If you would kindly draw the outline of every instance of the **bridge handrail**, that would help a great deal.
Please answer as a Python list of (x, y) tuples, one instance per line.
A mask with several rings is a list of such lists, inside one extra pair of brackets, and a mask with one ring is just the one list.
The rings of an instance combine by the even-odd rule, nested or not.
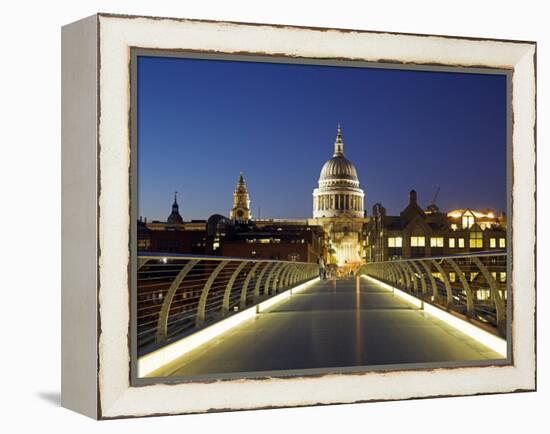
[(155, 252), (149, 252), (145, 253), (138, 253), (138, 258), (156, 259), (160, 258), (173, 259), (205, 259), (217, 261), (228, 260), (233, 260), (248, 261), (253, 260), (259, 262), (283, 262), (297, 264), (306, 264), (309, 262), (299, 261), (281, 260), (277, 259), (259, 258), (247, 258), (243, 257), (223, 256), (208, 255), (190, 254), (169, 253)]
[(137, 274), (136, 321), (138, 354), (143, 355), (213, 323), (228, 317), (233, 313), (254, 305), (282, 291), (298, 285), (318, 275), (318, 265), (313, 263), (266, 259), (257, 259), (199, 255), (148, 253), (138, 254)]
[(445, 256), (402, 259), (367, 263), (360, 266), (356, 275), (365, 275), (376, 278), (421, 300), (438, 305), (443, 308), (479, 325), (495, 334), (506, 337), (507, 329), (506, 313), (507, 295), (507, 253), (502, 251), (482, 252)]
[(481, 257), (495, 256), (496, 257), (503, 256), (507, 256), (507, 252), (504, 250), (490, 250), (488, 251), (480, 251), (473, 253), (465, 253), (443, 256), (428, 256), (424, 257), (412, 258), (403, 259), (403, 258), (387, 260), (388, 261), (382, 261), (370, 262), (379, 264), (382, 263), (407, 261), (420, 260), (437, 260), (451, 258), (467, 258), (476, 256)]

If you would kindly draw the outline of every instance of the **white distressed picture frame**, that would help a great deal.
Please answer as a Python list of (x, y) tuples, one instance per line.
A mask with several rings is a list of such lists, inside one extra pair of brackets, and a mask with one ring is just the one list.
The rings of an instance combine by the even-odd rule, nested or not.
[[(527, 391), (536, 389), (535, 309), (536, 305), (535, 269), (536, 221), (535, 209), (536, 175), (536, 79), (535, 75), (536, 43), (527, 42), (294, 27), (98, 14), (64, 27), (62, 42), (63, 235), (62, 250), (63, 307), (62, 334), (62, 405), (97, 419), (325, 404)], [(130, 187), (130, 63), (132, 47), (162, 50), (175, 50), (324, 59), (512, 69), (512, 204), (512, 365), (503, 366), (469, 367), (317, 375), (290, 378), (248, 379), (131, 386), (129, 333), (131, 260), (130, 255), (131, 194)]]

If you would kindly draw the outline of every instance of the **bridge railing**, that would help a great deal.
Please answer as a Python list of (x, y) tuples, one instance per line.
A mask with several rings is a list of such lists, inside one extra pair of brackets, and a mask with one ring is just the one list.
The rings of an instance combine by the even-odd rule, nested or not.
[(278, 293), (309, 280), (318, 275), (318, 265), (313, 263), (207, 256), (139, 254), (137, 276), (137, 338), (138, 352), (140, 356), (190, 334), (246, 308), (253, 306)]
[(507, 271), (507, 254), (503, 252), (495, 253), (485, 253), (396, 260), (363, 264), (357, 273), (373, 277), (410, 294), (424, 301), (437, 305), (466, 319), (502, 337), (506, 337)]

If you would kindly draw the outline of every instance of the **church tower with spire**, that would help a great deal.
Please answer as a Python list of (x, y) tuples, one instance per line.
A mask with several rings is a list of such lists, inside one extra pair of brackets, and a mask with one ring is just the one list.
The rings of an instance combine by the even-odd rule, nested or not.
[(243, 223), (247, 222), (251, 219), (250, 204), (250, 200), (243, 174), (241, 171), (233, 196), (233, 206), (230, 212), (230, 219), (239, 222)]
[(179, 206), (177, 200), (177, 195), (178, 191), (174, 192), (174, 201), (172, 207), (172, 211), (170, 215), (169, 215), (167, 219), (167, 223), (172, 224), (183, 224), (183, 219), (179, 212)]

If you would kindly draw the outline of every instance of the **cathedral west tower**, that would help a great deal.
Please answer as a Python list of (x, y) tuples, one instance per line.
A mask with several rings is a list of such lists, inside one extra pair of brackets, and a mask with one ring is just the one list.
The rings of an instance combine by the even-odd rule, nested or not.
[(241, 171), (233, 196), (233, 206), (230, 212), (230, 219), (234, 220), (234, 221), (243, 223), (247, 222), (251, 219), (250, 204), (250, 200), (243, 174)]

